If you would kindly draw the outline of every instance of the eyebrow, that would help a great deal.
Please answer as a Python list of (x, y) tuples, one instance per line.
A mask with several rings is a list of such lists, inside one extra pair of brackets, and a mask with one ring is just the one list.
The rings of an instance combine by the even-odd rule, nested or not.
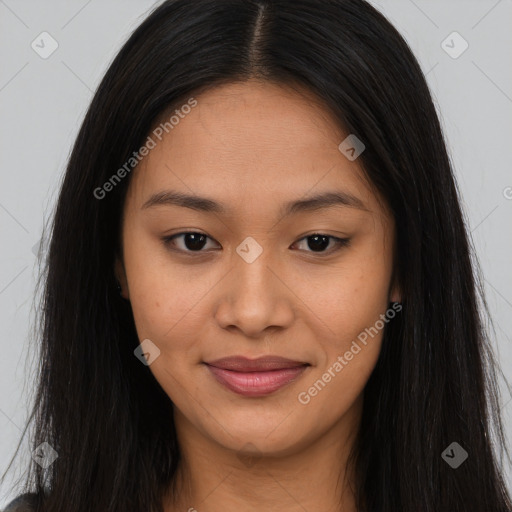
[[(361, 199), (345, 191), (335, 191), (322, 193), (286, 203), (280, 208), (280, 217), (284, 217), (302, 212), (315, 211), (340, 206), (353, 208), (365, 211), (369, 211)], [(220, 203), (208, 198), (176, 191), (166, 190), (154, 194), (143, 204), (141, 209), (146, 209), (159, 206), (177, 206), (191, 209), (202, 212), (224, 214), (230, 212)]]

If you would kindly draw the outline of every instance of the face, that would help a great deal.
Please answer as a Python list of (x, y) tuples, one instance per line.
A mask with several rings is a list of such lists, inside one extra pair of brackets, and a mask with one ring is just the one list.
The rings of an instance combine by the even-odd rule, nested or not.
[[(376, 363), (390, 300), (400, 300), (392, 281), (394, 221), (380, 199), (366, 183), (357, 160), (351, 161), (337, 147), (347, 136), (326, 109), (307, 92), (251, 81), (241, 84), (224, 85), (197, 96), (195, 107), (183, 109), (178, 123), (158, 140), (133, 173), (126, 198), (122, 228), (123, 255), (115, 264), (125, 299), (130, 301), (140, 342), (145, 341), (145, 351), (157, 355), (148, 367), (173, 403), (176, 424), (229, 450), (239, 450), (248, 443), (262, 454), (290, 453), (313, 442), (343, 422), (362, 399), (364, 387)], [(241, 366), (221, 369), (207, 364), (233, 355), (252, 359), (274, 355), (294, 362), (260, 368), (251, 375)], [(184, 202), (185, 194), (208, 199)]]

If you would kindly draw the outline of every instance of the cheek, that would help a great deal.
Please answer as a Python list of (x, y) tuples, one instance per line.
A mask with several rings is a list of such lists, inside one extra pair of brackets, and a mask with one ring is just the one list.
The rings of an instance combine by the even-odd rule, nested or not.
[[(327, 366), (323, 368), (301, 387), (296, 398), (298, 405), (306, 416), (303, 421), (307, 421), (311, 418), (316, 418), (314, 428), (332, 425), (351, 410), (363, 395), (364, 389), (377, 361), (380, 350), (381, 336), (377, 335), (373, 341), (366, 346), (358, 342), (360, 348), (353, 349), (355, 354), (348, 347), (346, 351), (341, 351), (331, 358)], [(350, 361), (346, 359), (347, 352), (352, 353)]]
[(193, 279), (190, 271), (179, 265), (171, 265), (169, 257), (159, 241), (133, 230), (126, 237), (124, 258), (129, 290), (129, 297), (138, 334), (141, 340), (147, 338), (154, 340), (160, 345), (172, 333), (180, 328), (180, 319), (187, 319), (194, 306), (205, 292), (204, 288), (208, 288), (208, 279), (189, 285)]
[(369, 378), (374, 369), (380, 354), (384, 331), (391, 318), (386, 317), (387, 305), (386, 295), (374, 281), (354, 276), (347, 281), (335, 283), (329, 290), (332, 300), (326, 303), (327, 310), (321, 311), (330, 329), (329, 336), (318, 336), (316, 342), (317, 348), (323, 352), (319, 366), (300, 390), (301, 394), (297, 396), (298, 402), (306, 407), (312, 415), (322, 414), (326, 422), (334, 421), (352, 406), (364, 389)]
[[(324, 384), (328, 385), (332, 391), (349, 400), (354, 399), (363, 389), (379, 357), (384, 330), (392, 317), (385, 316), (389, 308), (388, 295), (392, 267), (390, 256), (369, 245), (366, 250), (361, 250), (346, 260), (344, 265), (331, 274), (329, 280), (325, 281), (316, 280), (316, 286), (311, 287), (313, 281), (309, 282), (312, 300), (317, 327), (313, 330), (329, 334), (318, 336), (317, 345), (322, 347), (324, 355), (316, 378), (320, 377), (320, 387)], [(325, 325), (329, 328), (327, 332)]]
[(301, 293), (307, 298), (317, 318), (325, 323), (336, 337), (336, 342), (345, 343), (354, 338), (366, 328), (372, 326), (388, 306), (388, 291), (391, 275), (391, 268), (385, 255), (381, 253), (376, 257), (369, 251), (368, 257), (361, 251), (348, 258), (342, 265), (326, 274), (310, 276), (302, 282), (303, 289)]
[(325, 358), (322, 370), (324, 376), (323, 380), (327, 382), (333, 382), (333, 388), (338, 388), (345, 393), (352, 388), (355, 394), (353, 398), (361, 391), (374, 368), (379, 356), (384, 329), (387, 322), (383, 321), (381, 315), (385, 315), (387, 304), (385, 296), (378, 292), (378, 288), (359, 286), (352, 287), (347, 286), (345, 294), (338, 294), (338, 300), (333, 300), (330, 310), (324, 313), (331, 331), (335, 333), (334, 342), (332, 337), (318, 340), (319, 345), (323, 345)]
[(197, 283), (193, 286), (188, 286), (182, 272), (171, 273), (167, 271), (164, 275), (154, 276), (152, 270), (151, 274), (141, 274), (130, 288), (130, 298), (135, 322), (140, 339), (145, 338), (150, 338), (163, 347), (172, 348), (171, 340), (180, 339), (179, 346), (188, 345), (187, 339), (193, 337), (193, 333), (197, 331), (201, 320), (198, 316), (201, 312), (200, 306), (201, 299), (211, 287), (208, 282)]

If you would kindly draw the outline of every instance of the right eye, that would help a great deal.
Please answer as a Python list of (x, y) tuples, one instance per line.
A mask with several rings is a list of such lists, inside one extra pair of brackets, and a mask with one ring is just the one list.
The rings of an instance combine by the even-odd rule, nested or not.
[[(186, 253), (194, 253), (207, 252), (202, 250), (204, 247), (207, 239), (211, 239), (206, 234), (199, 232), (184, 232), (161, 238), (163, 239), (164, 244), (172, 250), (174, 250)], [(176, 241), (182, 236), (182, 247), (176, 248)]]

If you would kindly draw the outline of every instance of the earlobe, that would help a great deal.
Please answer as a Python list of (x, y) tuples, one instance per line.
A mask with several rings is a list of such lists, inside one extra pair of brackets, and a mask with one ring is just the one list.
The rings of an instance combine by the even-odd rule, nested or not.
[(118, 285), (118, 290), (121, 296), (126, 299), (129, 299), (129, 295), (127, 283), (126, 273), (124, 267), (124, 265), (119, 256), (117, 256), (115, 262), (114, 268), (114, 272)]
[(402, 303), (402, 292), (400, 286), (395, 284), (392, 288), (389, 301), (392, 302)]
[(396, 294), (392, 294), (391, 299), (390, 297), (390, 302), (402, 303), (402, 301), (401, 294), (397, 293)]

